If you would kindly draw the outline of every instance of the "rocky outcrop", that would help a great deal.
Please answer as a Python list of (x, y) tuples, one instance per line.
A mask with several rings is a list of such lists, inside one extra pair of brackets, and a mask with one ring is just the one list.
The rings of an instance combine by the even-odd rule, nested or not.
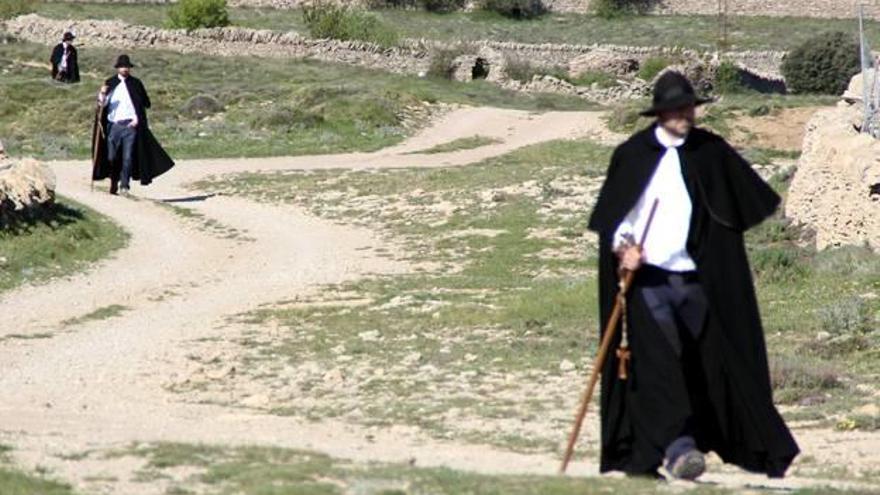
[(55, 177), (51, 170), (45, 165), (33, 159), (13, 160), (4, 153), (0, 143), (0, 229), (12, 224), (18, 220), (33, 216), (37, 210), (53, 202), (55, 195)]
[(790, 188), (785, 210), (786, 215), (798, 223), (815, 230), (817, 247), (821, 249), (834, 246), (868, 244), (874, 249), (880, 249), (880, 141), (858, 131), (862, 123), (862, 107), (842, 101), (837, 107), (818, 111), (807, 124), (802, 154)]

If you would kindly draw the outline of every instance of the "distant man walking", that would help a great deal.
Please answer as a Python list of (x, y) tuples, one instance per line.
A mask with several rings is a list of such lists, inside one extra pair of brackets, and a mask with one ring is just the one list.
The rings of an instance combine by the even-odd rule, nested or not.
[(63, 35), (62, 42), (54, 47), (50, 57), (52, 79), (64, 83), (76, 83), (80, 81), (77, 51), (73, 44), (75, 37), (72, 32), (67, 31)]
[(152, 105), (142, 82), (131, 75), (132, 63), (128, 55), (120, 55), (115, 65), (118, 74), (108, 79), (100, 89), (98, 96), (98, 109), (93, 136), (94, 163), (93, 180), (111, 179), (110, 193), (127, 195), (130, 190), (130, 180), (140, 180), (142, 185), (148, 185), (156, 177), (172, 168), (174, 163), (162, 148), (149, 130), (146, 111)]
[[(637, 133), (615, 150), (588, 227), (600, 235), (599, 273), (601, 329), (608, 320), (617, 294), (619, 278), (624, 271), (636, 272), (626, 301), (627, 334), (631, 354), (627, 379), (619, 371), (620, 359), (611, 351), (601, 375), (601, 472), (620, 470), (633, 475), (658, 476), (662, 465), (673, 478), (694, 480), (705, 472), (704, 452), (715, 451), (726, 462), (773, 477), (782, 477), (799, 450), (783, 420), (774, 407), (763, 332), (742, 235), (774, 212), (781, 199), (723, 138), (694, 126), (695, 107), (708, 101), (697, 97), (689, 81), (679, 73), (667, 72), (655, 84), (653, 106), (642, 114), (657, 118), (650, 127)], [(635, 245), (634, 236), (641, 235), (655, 199), (660, 199), (650, 233), (642, 250)], [(613, 346), (622, 341), (619, 331)]]

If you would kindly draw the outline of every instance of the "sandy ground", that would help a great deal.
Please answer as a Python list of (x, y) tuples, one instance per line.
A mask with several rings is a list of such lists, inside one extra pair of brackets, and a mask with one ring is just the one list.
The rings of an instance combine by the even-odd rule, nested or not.
[[(226, 318), (262, 305), (313, 293), (317, 286), (355, 279), (370, 274), (402, 273), (410, 269), (405, 263), (381, 256), (376, 249), (396, 249), (368, 230), (327, 222), (294, 208), (264, 205), (222, 196), (204, 198), (182, 186), (209, 175), (244, 171), (329, 168), (362, 168), (465, 165), (522, 146), (551, 139), (588, 136), (611, 143), (621, 138), (604, 131), (600, 113), (530, 112), (466, 107), (455, 111), (401, 145), (375, 153), (279, 158), (184, 161), (149, 188), (134, 190), (139, 199), (123, 199), (89, 189), (87, 162), (53, 163), (61, 193), (90, 206), (123, 225), (132, 234), (129, 246), (85, 273), (4, 294), (0, 300), (0, 336), (52, 334), (48, 338), (0, 340), (0, 383), (5, 399), (0, 406), (0, 442), (15, 446), (14, 459), (27, 470), (40, 466), (88, 493), (125, 494), (164, 494), (163, 484), (130, 482), (141, 462), (128, 457), (77, 456), (72, 454), (121, 448), (135, 442), (166, 441), (275, 446), (312, 449), (352, 460), (410, 462), (423, 466), (442, 466), (488, 473), (554, 473), (559, 461), (551, 456), (518, 454), (484, 446), (434, 440), (412, 428), (394, 427), (377, 431), (332, 421), (316, 423), (213, 405), (188, 404), (162, 386), (185, 369), (189, 344), (197, 339), (226, 339)], [(811, 430), (798, 433), (802, 444), (819, 461), (844, 456), (880, 466), (878, 435)], [(709, 477), (708, 481), (736, 487), (770, 486), (781, 489), (827, 485), (830, 481), (792, 477), (779, 482), (726, 470)], [(434, 155), (403, 154), (476, 134), (497, 137), (504, 142), (470, 150)], [(159, 201), (190, 209), (242, 233), (231, 239), (212, 234)], [(127, 308), (118, 316), (69, 326), (62, 322), (113, 304)], [(571, 474), (593, 475), (597, 469), (591, 460), (574, 463)]]

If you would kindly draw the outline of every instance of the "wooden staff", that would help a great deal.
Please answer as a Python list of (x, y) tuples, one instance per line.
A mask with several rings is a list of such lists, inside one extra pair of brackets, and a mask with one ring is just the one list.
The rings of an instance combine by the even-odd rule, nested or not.
[[(623, 310), (622, 300), (625, 300), (625, 296), (632, 282), (635, 271), (626, 271), (620, 284), (618, 296), (609, 319), (606, 325), (602, 340), (589, 379), (587, 387), (584, 393), (579, 407), (576, 413), (575, 420), (560, 469), (560, 474), (564, 474), (570, 462), (574, 452), (574, 448), (579, 436), (581, 428), (599, 376), (606, 360), (608, 351), (618, 326)], [(645, 242), (660, 200), (655, 198), (638, 247), (640, 251)]]
[(93, 138), (92, 161), (93, 166), (92, 170), (92, 174), (90, 182), (90, 191), (94, 192), (94, 178), (98, 163), (98, 153), (102, 137), (106, 142), (106, 137), (103, 129), (102, 120), (102, 115), (104, 106), (100, 101), (96, 106), (96, 112), (95, 125), (93, 131)]

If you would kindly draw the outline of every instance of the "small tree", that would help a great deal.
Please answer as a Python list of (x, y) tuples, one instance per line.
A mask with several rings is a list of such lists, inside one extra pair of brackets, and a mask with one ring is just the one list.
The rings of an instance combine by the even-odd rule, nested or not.
[(810, 39), (790, 52), (783, 63), (782, 70), (788, 88), (797, 93), (841, 94), (846, 88), (851, 77), (859, 71), (860, 65), (859, 45), (854, 37), (843, 32), (828, 32)]
[(193, 29), (204, 28), (223, 27), (230, 24), (226, 0), (181, 0), (169, 10), (168, 17), (168, 24), (171, 28), (192, 30)]

